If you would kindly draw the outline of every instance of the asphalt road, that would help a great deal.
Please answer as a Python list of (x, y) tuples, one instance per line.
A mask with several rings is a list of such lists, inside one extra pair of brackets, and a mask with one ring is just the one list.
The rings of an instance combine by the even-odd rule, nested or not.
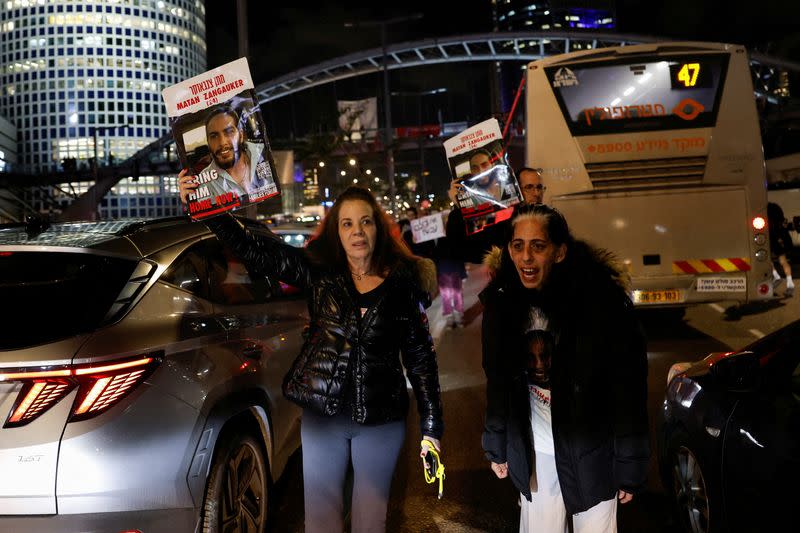
[[(454, 330), (444, 328), (438, 299), (428, 311), (439, 360), (446, 429), (443, 445), (443, 460), (446, 466), (446, 479), (443, 500), (436, 499), (436, 486), (425, 484), (418, 454), (419, 436), (417, 415), (412, 412), (407, 421), (407, 437), (394, 478), (386, 528), (391, 532), (518, 532), (518, 494), (507, 480), (496, 480), (483, 456), (480, 443), (485, 402), (485, 382), (480, 362), (480, 331), (481, 311), (476, 292), (486, 283), (485, 273), (479, 268), (471, 270), (465, 289), (466, 328)], [(655, 421), (662, 402), (668, 369), (674, 362), (698, 360), (710, 352), (738, 349), (800, 316), (800, 295), (792, 298), (781, 298), (764, 305), (731, 311), (725, 306), (716, 304), (691, 307), (682, 318), (666, 313), (644, 311), (639, 314), (648, 336), (649, 390), (648, 410), (650, 415), (653, 449), (647, 490), (618, 511), (619, 531), (624, 532), (647, 532), (674, 533), (675, 527), (658, 474), (655, 447)], [(303, 528), (301, 458), (298, 452), (273, 490), (271, 530), (277, 532), (301, 532)], [(782, 296), (784, 288), (779, 286), (776, 292)]]

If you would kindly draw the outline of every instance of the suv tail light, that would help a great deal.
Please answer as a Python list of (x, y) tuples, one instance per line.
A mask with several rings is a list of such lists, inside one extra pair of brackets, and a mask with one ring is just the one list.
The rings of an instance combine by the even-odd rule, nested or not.
[(7, 428), (23, 426), (34, 420), (57, 403), (77, 386), (78, 392), (69, 417), (69, 422), (88, 419), (105, 411), (123, 398), (150, 375), (160, 362), (158, 357), (141, 357), (136, 359), (112, 362), (101, 366), (81, 365), (72, 365), (62, 368), (37, 371), (25, 370), (17, 372), (0, 372), (0, 382), (7, 381), (23, 382), (23, 386), (11, 411), (3, 427)]

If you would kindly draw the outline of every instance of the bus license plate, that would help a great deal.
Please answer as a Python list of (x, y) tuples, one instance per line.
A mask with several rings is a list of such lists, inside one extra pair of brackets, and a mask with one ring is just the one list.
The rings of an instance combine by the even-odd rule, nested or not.
[(648, 304), (671, 303), (679, 303), (683, 301), (683, 296), (681, 290), (639, 290), (633, 292), (633, 299), (635, 304)]

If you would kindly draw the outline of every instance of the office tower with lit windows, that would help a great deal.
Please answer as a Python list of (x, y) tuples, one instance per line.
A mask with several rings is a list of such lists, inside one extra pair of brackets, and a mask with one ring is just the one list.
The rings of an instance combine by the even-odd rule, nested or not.
[(16, 163), (16, 154), (17, 148), (16, 144), (17, 132), (16, 127), (2, 116), (0, 116), (0, 172), (4, 171), (7, 166)]
[[(497, 32), (524, 32), (528, 31), (545, 32), (572, 32), (606, 30), (613, 30), (615, 26), (615, 0), (490, 0), (493, 18), (493, 30)], [(524, 72), (525, 65), (507, 61), (494, 63), (492, 98), (497, 112), (505, 113), (509, 111), (514, 98), (514, 93)], [(572, 49), (591, 48), (591, 42), (583, 43), (577, 35), (572, 41)], [(520, 48), (537, 45), (535, 40), (520, 43)]]
[(498, 31), (551, 30), (560, 31), (583, 30), (595, 30), (599, 29), (608, 30), (615, 28), (615, 8), (613, 0), (492, 0), (495, 19), (495, 26)]
[[(170, 131), (161, 95), (161, 89), (206, 71), (205, 4), (204, 0), (0, 0), (0, 108), (3, 114), (18, 129), (16, 170), (32, 174), (63, 170), (91, 168), (96, 153), (100, 166), (124, 160)], [(161, 216), (179, 213), (174, 177), (140, 176), (137, 180), (123, 179), (103, 200), (100, 213), (105, 218), (121, 218), (133, 216)], [(38, 190), (30, 200), (35, 205), (45, 205), (40, 195), (51, 194), (64, 205), (69, 202), (68, 193), (80, 193), (90, 186), (84, 182), (53, 187), (50, 191)]]

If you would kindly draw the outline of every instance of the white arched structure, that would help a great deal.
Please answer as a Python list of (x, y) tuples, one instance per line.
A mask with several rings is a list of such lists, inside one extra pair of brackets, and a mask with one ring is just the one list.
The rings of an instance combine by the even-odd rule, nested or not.
[[(515, 61), (526, 62), (561, 53), (615, 46), (663, 42), (669, 39), (655, 37), (607, 33), (541, 32), (500, 32), (457, 36), (439, 39), (428, 39), (391, 45), (387, 47), (388, 69), (393, 70), (453, 62), (478, 61)], [(255, 90), (260, 103), (269, 102), (290, 94), (328, 83), (352, 77), (378, 72), (382, 70), (384, 53), (381, 47), (343, 56), (303, 68), (258, 85)], [(750, 54), (755, 88), (758, 93), (768, 94), (778, 85), (777, 72), (781, 70), (800, 71), (800, 65), (758, 54)]]

